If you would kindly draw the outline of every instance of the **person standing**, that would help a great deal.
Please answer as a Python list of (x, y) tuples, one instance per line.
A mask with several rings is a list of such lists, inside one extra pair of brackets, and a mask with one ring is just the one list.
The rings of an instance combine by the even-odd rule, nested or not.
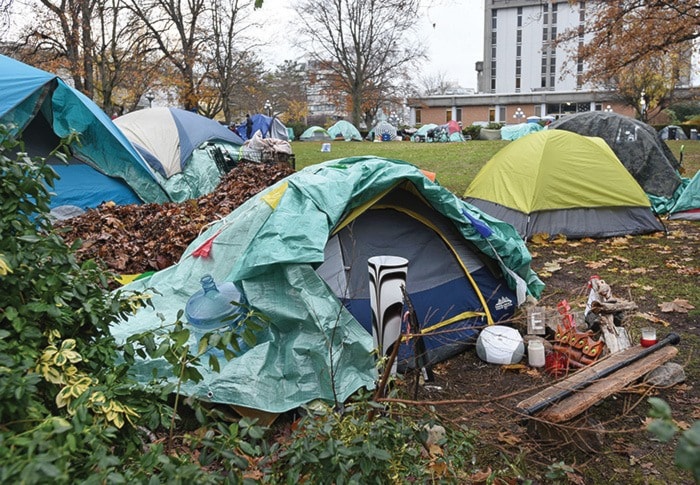
[(246, 114), (246, 139), (250, 139), (252, 137), (253, 123), (250, 114)]

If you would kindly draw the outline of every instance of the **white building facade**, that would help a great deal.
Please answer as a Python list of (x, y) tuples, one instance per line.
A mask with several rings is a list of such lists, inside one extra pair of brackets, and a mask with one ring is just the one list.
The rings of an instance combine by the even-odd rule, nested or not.
[[(472, 95), (455, 95), (433, 96), (409, 100), (412, 124), (443, 123), (455, 118), (465, 126), (476, 123), (518, 123), (530, 116), (550, 116), (559, 117), (585, 111), (610, 110), (631, 116), (635, 114), (634, 109), (618, 100), (614, 92), (598, 90), (582, 82), (586, 64), (570, 55), (588, 40), (583, 27), (598, 5), (602, 5), (601, 0), (578, 1), (558, 0), (485, 0), (484, 14), (483, 61), (476, 63), (478, 92)], [(574, 40), (562, 45), (555, 45), (554, 41), (561, 33), (572, 30), (582, 32)], [(700, 85), (700, 73), (692, 71), (691, 78), (683, 81), (681, 88)]]

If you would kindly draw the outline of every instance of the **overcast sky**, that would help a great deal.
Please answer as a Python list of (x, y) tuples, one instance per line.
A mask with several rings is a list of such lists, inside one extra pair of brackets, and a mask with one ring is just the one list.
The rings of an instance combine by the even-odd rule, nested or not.
[[(475, 63), (483, 59), (483, 32), (484, 0), (424, 0), (421, 18), (418, 22), (421, 37), (428, 43), (428, 59), (423, 68), (422, 74), (433, 75), (444, 73), (447, 81), (453, 81), (466, 88), (476, 88), (476, 78)], [(303, 61), (303, 55), (293, 49), (292, 29), (289, 23), (296, 15), (291, 9), (292, 0), (264, 0), (263, 8), (255, 12), (255, 17), (263, 26), (256, 30), (261, 39), (274, 39), (270, 46), (260, 49), (274, 66), (288, 59)]]

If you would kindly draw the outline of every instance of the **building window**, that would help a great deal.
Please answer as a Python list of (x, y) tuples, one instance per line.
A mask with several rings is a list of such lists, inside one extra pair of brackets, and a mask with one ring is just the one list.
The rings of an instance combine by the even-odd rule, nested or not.
[(417, 108), (416, 110), (415, 108), (415, 123), (418, 124), (422, 123), (422, 114), (421, 109)]
[(499, 108), (499, 121), (503, 121), (506, 120), (506, 107), (504, 106), (500, 107)]
[(495, 108), (489, 108), (488, 121), (491, 122), (495, 122), (496, 120), (496, 112)]
[(462, 121), (462, 108), (456, 108), (456, 116), (455, 121), (460, 122)]
[(447, 111), (446, 109), (446, 114), (445, 118), (446, 122), (448, 122), (452, 120), (452, 111), (453, 110), (449, 109)]

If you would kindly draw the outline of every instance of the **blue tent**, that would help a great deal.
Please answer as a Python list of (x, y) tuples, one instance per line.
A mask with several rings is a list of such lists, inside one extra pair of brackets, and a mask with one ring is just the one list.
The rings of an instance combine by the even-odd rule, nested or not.
[(113, 201), (119, 204), (168, 201), (169, 197), (157, 180), (153, 172), (129, 141), (98, 106), (83, 94), (66, 84), (57, 76), (27, 65), (8, 57), (0, 55), (0, 123), (12, 127), (12, 134), (21, 133), (28, 153), (34, 156), (47, 156), (58, 144), (60, 140), (74, 133), (79, 133), (79, 141), (70, 143), (71, 159), (68, 166), (56, 159), (49, 160), (60, 177), (55, 186), (51, 206), (73, 205), (84, 209), (96, 206), (105, 201)]
[[(260, 131), (263, 138), (274, 138), (289, 141), (289, 137), (287, 129), (283, 123), (276, 117), (272, 117), (261, 114), (255, 114), (251, 116), (253, 123), (253, 128), (252, 132), (253, 136), (257, 131)], [(246, 131), (246, 124), (244, 122), (237, 126), (237, 132), (243, 140), (247, 140)]]

